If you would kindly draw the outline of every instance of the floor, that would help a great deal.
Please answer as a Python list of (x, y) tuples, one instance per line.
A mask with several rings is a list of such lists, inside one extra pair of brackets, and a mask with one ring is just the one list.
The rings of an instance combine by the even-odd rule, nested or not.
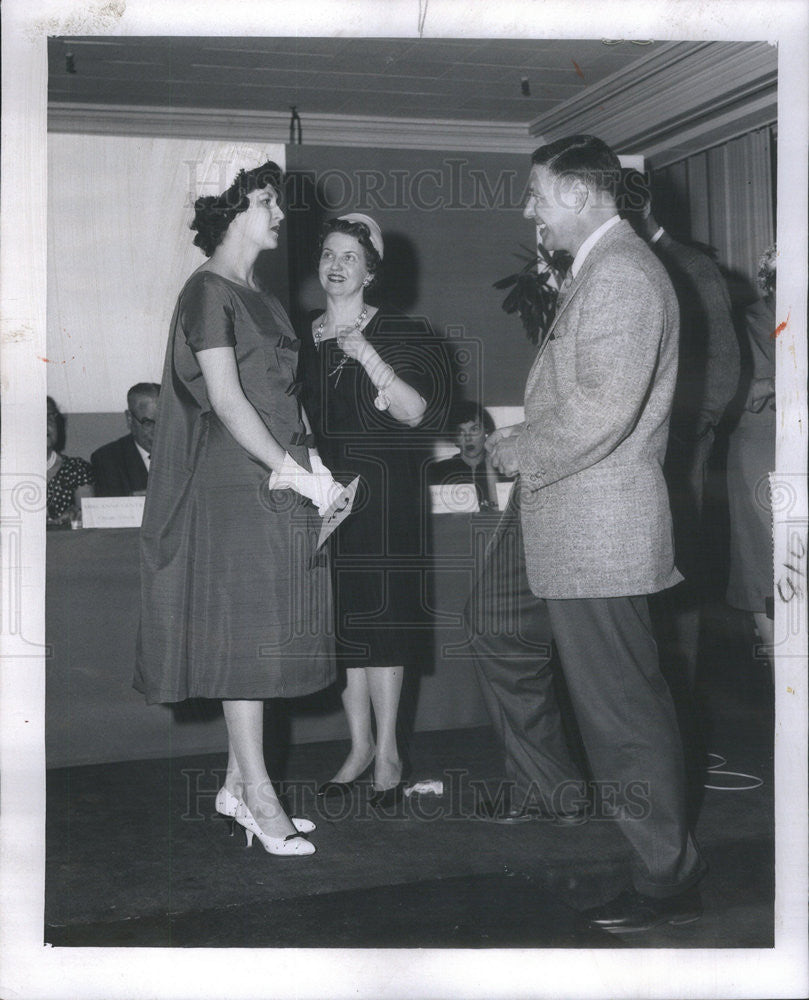
[(754, 638), (746, 617), (717, 602), (705, 614), (706, 643), (699, 700), (710, 770), (700, 774), (703, 790), (694, 829), (710, 870), (701, 887), (705, 911), (701, 921), (621, 938), (583, 927), (576, 911), (615, 895), (627, 881), (628, 854), (623, 840), (609, 819), (563, 828), (542, 820), (507, 828), (483, 823), (471, 815), (481, 782), (493, 787), (502, 776), (499, 750), (489, 728), (419, 733), (411, 739), (411, 781), (443, 781), (443, 794), (413, 795), (388, 815), (374, 816), (361, 795), (347, 808), (319, 805), (313, 788), (334, 771), (347, 746), (338, 742), (298, 745), (275, 765), (295, 813), (317, 821), (315, 856), (289, 859), (269, 856), (257, 845), (246, 851), (240, 830), (231, 838), (227, 823), (215, 815), (214, 798), (225, 763), (225, 754), (49, 770), (45, 940), (57, 946), (248, 947), (420, 947), (445, 948), (530, 947), (765, 948), (773, 945), (773, 704), (769, 668), (752, 657)]

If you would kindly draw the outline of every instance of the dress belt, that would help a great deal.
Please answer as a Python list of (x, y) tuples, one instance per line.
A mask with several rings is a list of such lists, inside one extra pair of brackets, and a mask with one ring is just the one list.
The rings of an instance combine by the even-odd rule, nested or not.
[(314, 435), (299, 431), (292, 434), (289, 439), (289, 446), (303, 446), (314, 449), (315, 445)]

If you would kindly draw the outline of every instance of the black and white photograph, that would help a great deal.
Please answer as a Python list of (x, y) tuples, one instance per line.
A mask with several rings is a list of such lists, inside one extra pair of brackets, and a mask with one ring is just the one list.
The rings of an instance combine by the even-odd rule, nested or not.
[(8, 0), (3, 4), (0, 463), (2, 606), (0, 618), (0, 996), (21, 998), (296, 997), (305, 998), (788, 997), (807, 995), (807, 186), (809, 10), (794, 2), (459, 3), (430, 0), (342, 3)]

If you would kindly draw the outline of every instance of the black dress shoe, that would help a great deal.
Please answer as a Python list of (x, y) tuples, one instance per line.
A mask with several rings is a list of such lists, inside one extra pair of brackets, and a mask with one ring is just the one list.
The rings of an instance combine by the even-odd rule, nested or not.
[(345, 798), (351, 796), (359, 784), (358, 779), (347, 782), (342, 782), (328, 781), (318, 787), (316, 791), (317, 796), (323, 798), (335, 798), (340, 797)]
[(572, 813), (553, 814), (545, 811), (537, 806), (526, 805), (518, 806), (511, 802), (510, 798), (506, 798), (498, 802), (484, 800), (480, 802), (475, 814), (477, 819), (488, 822), (504, 825), (514, 825), (535, 820), (541, 820), (550, 821), (562, 826), (571, 826), (578, 825), (586, 821), (588, 817), (586, 811), (580, 811)]
[(663, 924), (679, 925), (695, 921), (702, 916), (702, 906), (699, 892), (695, 887), (673, 896), (665, 898), (648, 897), (633, 890), (626, 890), (609, 902), (582, 912), (581, 917), (592, 927), (596, 927), (615, 933), (629, 933), (647, 930)]
[(482, 821), (504, 825), (513, 825), (531, 821), (539, 818), (539, 812), (535, 808), (514, 806), (509, 800), (495, 802), (484, 800), (478, 804), (475, 814), (476, 818)]
[(368, 801), (371, 806), (376, 809), (390, 809), (403, 800), (406, 781), (400, 781), (396, 786), (383, 790), (374, 790), (371, 794)]

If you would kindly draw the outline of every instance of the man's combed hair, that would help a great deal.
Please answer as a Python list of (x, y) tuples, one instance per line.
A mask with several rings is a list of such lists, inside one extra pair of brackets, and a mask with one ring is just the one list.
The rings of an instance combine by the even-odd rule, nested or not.
[(248, 171), (240, 170), (232, 185), (220, 195), (199, 197), (195, 203), (195, 216), (189, 227), (197, 232), (193, 242), (201, 249), (206, 256), (210, 257), (221, 242), (230, 224), (237, 214), (246, 211), (249, 206), (249, 195), (256, 190), (272, 187), (280, 199), (282, 193), (283, 175), (280, 167), (272, 161), (268, 161), (260, 166)]
[(147, 382), (139, 382), (131, 387), (127, 393), (127, 406), (131, 411), (136, 400), (142, 397), (159, 398), (161, 386), (157, 383)]
[(560, 139), (538, 148), (532, 155), (532, 165), (545, 167), (556, 176), (570, 176), (580, 179), (590, 187), (607, 193), (614, 198), (618, 187), (621, 175), (621, 166), (618, 157), (604, 141), (589, 134), (579, 134)]
[(647, 209), (651, 209), (650, 176), (633, 168), (626, 168), (621, 171), (621, 181), (617, 194), (616, 201), (617, 207), (623, 216), (631, 219), (635, 218), (642, 219)]

